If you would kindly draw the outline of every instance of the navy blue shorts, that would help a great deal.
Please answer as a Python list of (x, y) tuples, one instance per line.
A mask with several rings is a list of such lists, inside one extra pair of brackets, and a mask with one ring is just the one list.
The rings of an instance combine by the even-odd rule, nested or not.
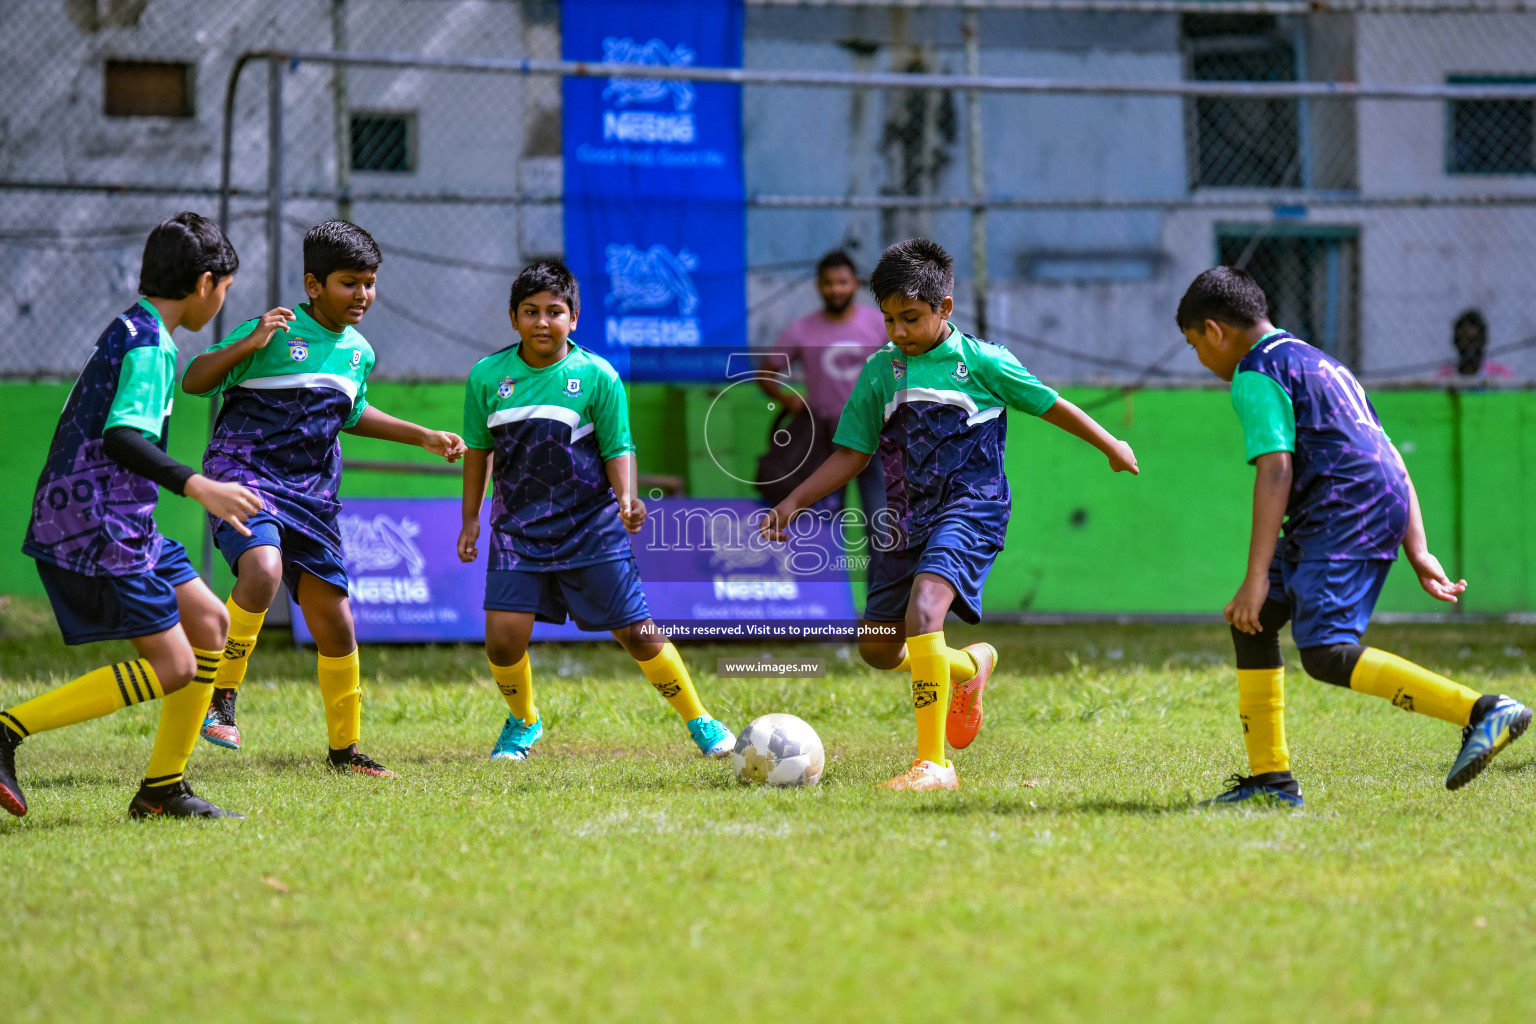
[(919, 573), (931, 573), (948, 581), (957, 591), (951, 610), (964, 621), (973, 624), (980, 622), (984, 583), (1001, 547), (966, 520), (950, 518), (939, 523), (923, 545), (896, 552), (873, 551), (868, 570), (868, 593), (863, 618), (875, 622), (899, 622), (905, 619), (914, 577)]
[(552, 571), (492, 570), (488, 572), (484, 610), (533, 613), (537, 620), (558, 625), (566, 622), (568, 616), (582, 629), (592, 631), (615, 630), (648, 619), (650, 615), (635, 560), (631, 557), (578, 568)]
[(348, 589), (348, 579), (341, 551), (284, 523), (265, 510), (249, 518), (245, 523), (253, 536), (245, 537), (227, 522), (219, 521), (214, 532), (214, 542), (234, 573), (238, 577), (238, 559), (247, 550), (264, 545), (278, 548), (282, 557), (283, 579), (291, 595), (297, 600), (300, 573), (307, 573), (343, 589)]
[(1276, 557), (1271, 565), (1269, 598), (1290, 606), (1293, 642), (1300, 648), (1360, 642), (1392, 564), (1390, 560), (1365, 560), (1292, 562)]
[(89, 576), (42, 561), (36, 561), (38, 572), (48, 596), (66, 645), (149, 636), (173, 627), (180, 621), (175, 588), (199, 577), (181, 543), (164, 537), (160, 556), (153, 571), (125, 576)]

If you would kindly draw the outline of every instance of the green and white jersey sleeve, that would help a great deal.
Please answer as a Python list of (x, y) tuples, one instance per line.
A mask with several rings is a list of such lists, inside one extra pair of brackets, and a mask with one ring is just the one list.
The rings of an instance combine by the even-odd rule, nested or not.
[(593, 425), (601, 457), (605, 460), (636, 453), (630, 429), (627, 397), (622, 383), (610, 364), (603, 361), (593, 379), (594, 395), (587, 408), (587, 417)]
[(461, 435), (469, 448), (494, 450), (495, 442), (488, 425), (488, 418), (494, 410), (491, 399), (496, 390), (496, 356), (491, 356), (477, 362), (471, 370), (465, 386), (462, 428)]
[[(143, 345), (128, 349), (123, 356), (117, 388), (102, 431), (124, 426), (138, 430), (153, 441), (159, 441), (173, 404), (176, 371), (177, 349), (169, 333), (160, 324), (157, 344)], [(141, 305), (155, 312), (148, 302), (141, 300)], [(154, 318), (159, 322), (157, 311)]]
[(891, 363), (893, 354), (899, 356), (899, 351), (891, 344), (878, 350), (867, 359), (838, 422), (833, 438), (834, 444), (872, 455), (878, 448), (885, 417), (884, 410), (896, 388)]
[(966, 346), (972, 363), (971, 376), (986, 392), (1007, 406), (1035, 416), (1043, 415), (1056, 403), (1059, 397), (1056, 391), (1043, 383), (1022, 365), (1010, 351), (1000, 345), (988, 344), (967, 338), (966, 341), (975, 343)]
[(1234, 375), (1231, 387), (1231, 401), (1243, 428), (1246, 460), (1251, 463), (1262, 455), (1280, 451), (1294, 452), (1296, 435), (1295, 412), (1291, 398), (1273, 377), (1258, 371), (1240, 371)]

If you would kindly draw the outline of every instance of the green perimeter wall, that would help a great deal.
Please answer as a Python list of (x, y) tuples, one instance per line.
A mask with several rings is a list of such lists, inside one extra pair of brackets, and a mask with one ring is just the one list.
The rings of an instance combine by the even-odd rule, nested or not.
[[(1246, 558), (1252, 471), (1242, 460), (1240, 432), (1224, 391), (1143, 391), (1130, 395), (1070, 388), (1066, 396), (1083, 405), (1107, 401), (1095, 414), (1136, 449), (1143, 473), (1137, 478), (1109, 473), (1104, 458), (1071, 437), (1024, 414), (1010, 413), (1007, 468), (1015, 503), (1005, 550), (993, 569), (985, 595), (988, 613), (1218, 613), (1240, 582)], [(1527, 469), (1536, 453), (1536, 392), (1382, 391), (1372, 398), (1413, 473), (1434, 550), (1454, 574), (1460, 518), (1460, 567), (1470, 584), (1463, 607), (1472, 613), (1504, 613), (1536, 609), (1536, 535), (1526, 528), (1536, 514), (1536, 472)], [(693, 496), (752, 497), (751, 468), (764, 445), (771, 414), (756, 388), (650, 385), (631, 387), (632, 420), (642, 472), (685, 476)], [(0, 382), (0, 416), (8, 441), (0, 453), (6, 487), (0, 501), (0, 593), (41, 595), (34, 567), (19, 551), (35, 481), (69, 383)], [(454, 383), (371, 383), (369, 399), (384, 410), (440, 428), (458, 429), (463, 391)], [(342, 496), (458, 495), (455, 477), (347, 471)], [(206, 436), (207, 400), (178, 395), (170, 436), (171, 454), (197, 465)], [(196, 504), (167, 494), (160, 506), (159, 523), (199, 558), (203, 517)], [(1447, 610), (1423, 594), (1404, 562), (1391, 575), (1378, 608), (1396, 613)], [(378, 441), (343, 437), (345, 454), (359, 460), (431, 462), (426, 453)], [(1455, 481), (1458, 404), (1463, 496), (1458, 518)], [(230, 577), (217, 558), (216, 591), (225, 592)]]

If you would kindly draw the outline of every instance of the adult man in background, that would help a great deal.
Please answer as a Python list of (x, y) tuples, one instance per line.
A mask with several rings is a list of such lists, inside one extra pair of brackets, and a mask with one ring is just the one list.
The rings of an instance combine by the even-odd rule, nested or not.
[[(794, 320), (784, 329), (771, 349), (792, 363), (799, 362), (803, 372), (806, 398), (783, 386), (781, 380), (764, 373), (757, 374), (758, 383), (767, 394), (794, 414), (808, 409), (814, 419), (818, 438), (831, 438), (867, 357), (887, 343), (882, 313), (872, 307), (860, 304), (855, 300), (862, 283), (850, 255), (839, 249), (826, 254), (817, 265), (817, 286), (823, 308)], [(880, 461), (874, 458), (856, 479), (865, 516), (886, 505), (885, 488)]]

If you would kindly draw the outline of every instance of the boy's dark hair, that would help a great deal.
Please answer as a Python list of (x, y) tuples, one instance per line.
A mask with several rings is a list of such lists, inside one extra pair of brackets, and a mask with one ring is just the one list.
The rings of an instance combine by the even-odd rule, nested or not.
[(858, 273), (854, 262), (847, 252), (841, 249), (835, 249), (823, 256), (816, 266), (816, 272), (818, 276), (824, 272), (839, 268), (847, 268), (856, 279)]
[(1198, 328), (1208, 320), (1213, 320), (1249, 329), (1268, 316), (1267, 298), (1255, 279), (1243, 270), (1224, 265), (1205, 270), (1193, 281), (1180, 301), (1176, 315), (1177, 324), (1181, 330)]
[(891, 245), (885, 250), (871, 275), (869, 286), (877, 304), (894, 295), (925, 302), (937, 312), (945, 298), (954, 295), (954, 260), (939, 244), (926, 239), (915, 238)]
[(508, 309), (516, 310), (525, 299), (540, 292), (548, 291), (563, 300), (568, 306), (573, 319), (579, 314), (580, 302), (579, 286), (573, 273), (560, 261), (549, 260), (535, 263), (522, 270), (512, 284)]
[(237, 271), (239, 263), (236, 251), (216, 222), (193, 212), (182, 212), (158, 224), (149, 235), (144, 248), (138, 290), (141, 295), (170, 299), (183, 299), (195, 290), (202, 273), (211, 273), (215, 284)]
[(306, 233), (303, 243), (304, 273), (313, 274), (323, 286), (331, 273), (342, 271), (376, 271), (383, 260), (378, 244), (367, 231), (356, 225), (342, 220), (330, 220), (316, 225)]

